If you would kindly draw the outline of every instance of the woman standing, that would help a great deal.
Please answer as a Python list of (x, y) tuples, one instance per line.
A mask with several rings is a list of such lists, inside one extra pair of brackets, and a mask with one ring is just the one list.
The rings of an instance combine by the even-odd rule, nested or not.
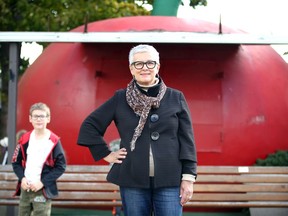
[[(196, 168), (197, 166), (196, 151), (189, 109), (183, 93), (175, 89), (169, 88), (159, 76), (160, 63), (158, 51), (150, 45), (139, 45), (130, 49), (129, 58), (129, 67), (133, 78), (126, 88), (119, 90), (107, 101), (88, 116), (83, 122), (79, 133), (78, 144), (89, 148), (92, 155), (96, 161), (102, 158), (113, 165), (107, 177), (108, 181), (120, 186), (120, 192), (125, 216), (149, 216), (153, 211), (155, 216), (181, 216), (183, 205), (191, 199), (193, 194), (193, 187), (197, 174)], [(103, 138), (105, 131), (113, 120), (121, 137), (120, 149), (114, 153), (110, 151)]]

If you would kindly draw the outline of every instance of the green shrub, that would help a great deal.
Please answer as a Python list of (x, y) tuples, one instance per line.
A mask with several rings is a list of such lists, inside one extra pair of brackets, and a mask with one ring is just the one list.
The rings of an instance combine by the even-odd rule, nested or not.
[(264, 159), (257, 159), (255, 165), (258, 166), (288, 166), (288, 151), (280, 150), (279, 150), (274, 153), (270, 154)]

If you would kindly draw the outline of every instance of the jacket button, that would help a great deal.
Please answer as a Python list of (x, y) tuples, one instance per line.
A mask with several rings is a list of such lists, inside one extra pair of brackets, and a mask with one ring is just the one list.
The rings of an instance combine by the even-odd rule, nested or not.
[(159, 115), (157, 114), (152, 114), (150, 118), (151, 122), (155, 122), (159, 120)]
[(160, 136), (158, 132), (152, 132), (151, 135), (151, 139), (155, 141), (159, 139)]

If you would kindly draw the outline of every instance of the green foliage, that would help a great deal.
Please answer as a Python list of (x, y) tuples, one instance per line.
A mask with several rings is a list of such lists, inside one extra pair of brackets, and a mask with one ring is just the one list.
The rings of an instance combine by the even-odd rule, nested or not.
[(288, 166), (288, 151), (279, 150), (272, 154), (270, 154), (264, 159), (257, 159), (255, 165), (258, 166)]
[(190, 4), (189, 5), (195, 9), (196, 6), (207, 6), (207, 1), (205, 0), (190, 0)]
[(19, 69), (19, 79), (22, 74), (23, 76), (23, 74), (28, 67), (29, 65), (29, 59), (20, 59), (20, 61), (19, 66), (20, 64)]
[[(196, 6), (207, 6), (207, 0), (190, 0), (189, 6), (193, 7), (195, 9)], [(143, 3), (141, 4), (149, 4), (153, 5), (154, 1), (155, 0), (140, 0), (138, 1)], [(134, 2), (134, 0), (126, 0), (129, 2)], [(183, 5), (184, 5), (183, 2), (184, 1), (179, 2)]]
[(0, 4), (0, 10), (1, 18), (0, 16), (1, 30), (3, 31), (68, 31), (85, 23), (86, 19), (89, 22), (111, 18), (139, 15), (149, 15), (149, 12), (142, 7), (136, 4), (132, 1), (106, 0), (48, 0), (3, 0)]

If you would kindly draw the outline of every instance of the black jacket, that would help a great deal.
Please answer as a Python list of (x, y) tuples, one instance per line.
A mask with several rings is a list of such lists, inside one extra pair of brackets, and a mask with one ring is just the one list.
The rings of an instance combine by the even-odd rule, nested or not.
[[(134, 151), (130, 151), (130, 144), (135, 128), (138, 124), (139, 118), (128, 105), (126, 101), (126, 90), (118, 90), (115, 95), (88, 116), (81, 125), (77, 144), (89, 147), (95, 160), (99, 160), (109, 154), (110, 152), (103, 138), (106, 128), (114, 121), (119, 133), (121, 139), (120, 148), (125, 147), (128, 153), (122, 164), (114, 164), (111, 169), (107, 177), (107, 180), (120, 186), (145, 188), (149, 188), (149, 149), (151, 144), (154, 160), (154, 187), (162, 187), (179, 186), (181, 182), (182, 173), (188, 174), (197, 175), (196, 166), (197, 162), (196, 155), (196, 150), (189, 109), (182, 92), (168, 87), (158, 109), (151, 109), (147, 120), (141, 135), (137, 140)], [(158, 114), (159, 118), (156, 122), (151, 122), (151, 115)]]
[[(42, 190), (45, 197), (50, 199), (54, 198), (58, 196), (58, 191), (56, 181), (64, 172), (66, 168), (66, 161), (63, 149), (59, 137), (52, 132), (51, 133), (50, 138), (54, 145), (54, 146), (43, 166), (41, 177), (41, 181), (44, 186)], [(18, 178), (18, 182), (16, 191), (15, 195), (17, 196), (20, 195), (21, 181), (24, 176), (25, 167), (26, 167), (27, 150), (29, 145), (29, 141), (30, 135), (32, 131), (29, 131), (22, 136), (17, 145), (13, 155), (12, 162), (12, 166), (14, 171)]]

